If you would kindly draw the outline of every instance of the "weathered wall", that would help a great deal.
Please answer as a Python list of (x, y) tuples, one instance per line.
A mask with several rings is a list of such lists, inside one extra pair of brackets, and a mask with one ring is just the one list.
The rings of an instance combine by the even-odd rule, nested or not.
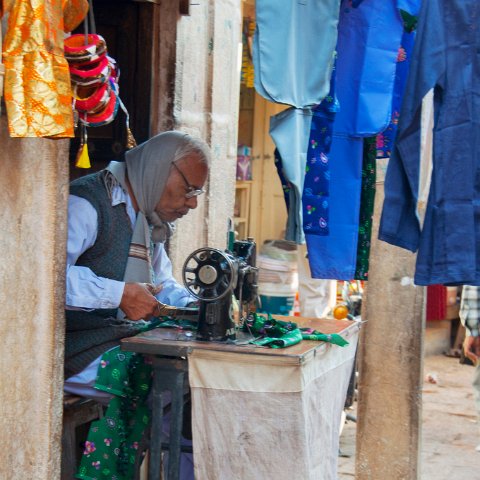
[(0, 478), (9, 480), (42, 479), (48, 480), (59, 478), (63, 374), (63, 318), (66, 229), (66, 202), (68, 179), (68, 140), (12, 139), (8, 136), (5, 115), (0, 120), (0, 249), (1, 253), (0, 274), (0, 303), (2, 318), (0, 325), (1, 366), (0, 371), (0, 439), (3, 446), (0, 450)]
[(240, 68), (241, 18), (240, 0), (206, 0), (190, 4), (190, 16), (183, 17), (179, 20), (177, 34), (177, 55), (174, 109), (175, 127), (203, 138), (211, 145), (213, 157), (208, 184), (208, 193), (200, 199), (198, 208), (179, 222), (177, 232), (171, 241), (170, 253), (177, 279), (185, 258), (195, 249), (206, 245), (218, 248), (225, 248), (227, 218), (233, 215), (237, 139)]

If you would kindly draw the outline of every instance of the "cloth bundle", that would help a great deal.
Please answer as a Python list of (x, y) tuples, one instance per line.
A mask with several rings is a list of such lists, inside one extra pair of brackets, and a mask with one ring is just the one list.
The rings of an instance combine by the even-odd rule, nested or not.
[(345, 339), (338, 334), (326, 334), (310, 328), (299, 328), (296, 323), (283, 321), (275, 319), (269, 314), (267, 319), (264, 316), (254, 313), (251, 317), (247, 318), (243, 326), (243, 330), (250, 333), (256, 337), (260, 336), (262, 338), (256, 338), (249, 343), (260, 346), (268, 346), (272, 348), (285, 348), (299, 343), (303, 340), (322, 341), (334, 344), (342, 347), (350, 344)]

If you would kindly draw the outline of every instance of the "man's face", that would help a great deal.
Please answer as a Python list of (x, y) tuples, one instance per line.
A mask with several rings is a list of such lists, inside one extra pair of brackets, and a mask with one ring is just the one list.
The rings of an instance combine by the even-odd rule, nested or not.
[(162, 220), (170, 222), (177, 220), (187, 214), (189, 210), (197, 207), (198, 201), (196, 195), (188, 199), (188, 194), (193, 188), (198, 190), (202, 189), (206, 181), (208, 173), (208, 168), (199, 158), (197, 154), (191, 154), (177, 161), (171, 168), (168, 179), (159, 202), (155, 209), (156, 212)]

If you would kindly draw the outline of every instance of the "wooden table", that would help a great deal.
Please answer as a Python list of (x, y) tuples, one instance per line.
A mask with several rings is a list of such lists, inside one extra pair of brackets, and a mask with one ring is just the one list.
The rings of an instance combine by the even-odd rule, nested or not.
[[(242, 345), (199, 341), (194, 340), (194, 332), (191, 339), (186, 336), (192, 332), (168, 328), (159, 328), (122, 340), (121, 349), (151, 356), (154, 372), (152, 394), (152, 423), (149, 465), (149, 480), (159, 480), (161, 467), (161, 443), (163, 416), (162, 405), (162, 393), (170, 390), (172, 397), (171, 403), (172, 409), (170, 428), (170, 435), (168, 480), (175, 480), (179, 478), (180, 447), (183, 412), (183, 396), (185, 387), (188, 383), (188, 356), (195, 350), (226, 352), (242, 355), (257, 355), (284, 360), (290, 364), (295, 363), (301, 364), (316, 354), (317, 350), (326, 348), (328, 343), (313, 341), (303, 341), (296, 345), (286, 348), (275, 349), (255, 346), (246, 344)], [(347, 334), (358, 329), (360, 323), (351, 321), (295, 317), (283, 317), (275, 316), (275, 318), (293, 321), (301, 327), (310, 327), (326, 334), (337, 333)], [(241, 335), (236, 338), (242, 340)]]

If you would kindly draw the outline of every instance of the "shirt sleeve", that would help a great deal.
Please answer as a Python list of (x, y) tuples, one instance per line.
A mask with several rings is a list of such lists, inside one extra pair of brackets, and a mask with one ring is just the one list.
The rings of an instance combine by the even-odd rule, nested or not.
[(172, 269), (172, 265), (162, 244), (157, 244), (154, 249), (152, 261), (152, 265), (155, 275), (155, 283), (158, 285), (162, 285), (162, 289), (160, 293), (156, 295), (157, 299), (161, 302), (169, 305), (181, 307), (187, 306), (188, 304), (197, 300), (196, 298), (189, 294), (186, 288), (178, 283), (173, 276)]
[(68, 205), (68, 228), (67, 251), (66, 290), (66, 308), (71, 310), (82, 309), (87, 310), (117, 308), (120, 303), (125, 283), (95, 275), (93, 271), (87, 267), (74, 265), (80, 256), (95, 243), (98, 231), (97, 211), (87, 200), (70, 194)]

